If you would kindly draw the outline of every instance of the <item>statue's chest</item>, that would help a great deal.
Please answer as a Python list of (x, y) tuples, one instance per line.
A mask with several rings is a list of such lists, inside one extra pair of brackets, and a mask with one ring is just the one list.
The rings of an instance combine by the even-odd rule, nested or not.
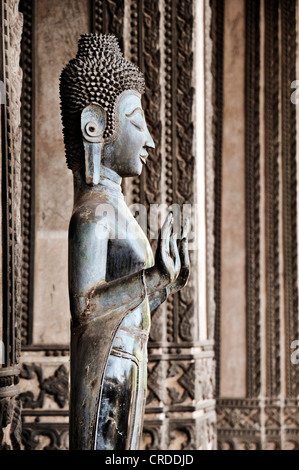
[(154, 260), (152, 250), (148, 240), (140, 226), (132, 215), (124, 201), (121, 201), (115, 209), (115, 224), (111, 232), (108, 245), (107, 262), (106, 281), (108, 282), (115, 279), (141, 270), (153, 266)]

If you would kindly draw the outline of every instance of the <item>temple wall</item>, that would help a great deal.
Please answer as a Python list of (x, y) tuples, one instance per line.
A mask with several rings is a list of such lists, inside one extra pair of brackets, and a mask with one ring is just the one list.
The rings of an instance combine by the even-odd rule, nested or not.
[[(179, 294), (172, 297), (153, 314), (149, 346), (148, 391), (142, 448), (184, 449), (215, 448), (216, 444), (213, 386), (215, 369), (213, 359), (213, 320), (208, 316), (206, 267), (205, 156), (205, 49), (210, 27), (205, 11), (209, 6), (203, 2), (143, 1), (101, 1), (37, 2), (24, 0), (19, 7), (24, 15), (22, 61), (24, 77), (23, 95), (24, 107), (29, 112), (22, 117), (27, 146), (23, 147), (24, 175), (32, 175), (27, 195), (30, 204), (24, 208), (23, 217), (31, 225), (24, 243), (28, 247), (30, 262), (26, 265), (30, 286), (23, 314), (27, 322), (22, 331), (23, 344), (21, 382), (24, 423), (23, 448), (67, 447), (69, 340), (69, 312), (67, 282), (67, 230), (72, 207), (72, 174), (66, 169), (60, 119), (58, 80), (62, 67), (75, 55), (79, 34), (91, 31), (116, 34), (127, 58), (138, 65), (145, 74), (146, 90), (143, 100), (146, 118), (156, 146), (141, 177), (129, 179), (122, 184), (128, 205), (144, 205), (149, 215), (158, 205), (164, 215), (166, 206), (178, 205), (191, 213), (192, 224), (190, 241), (192, 273), (188, 286)], [(155, 251), (157, 241), (149, 230), (150, 241)]]
[[(145, 73), (146, 91), (143, 101), (146, 118), (156, 146), (141, 177), (128, 180), (122, 185), (128, 205), (144, 206), (149, 214), (152, 207), (177, 205), (191, 211), (191, 251), (192, 275), (185, 289), (162, 305), (153, 315), (148, 352), (148, 392), (141, 449), (299, 449), (299, 368), (294, 353), (299, 334), (298, 295), (298, 156), (299, 106), (293, 98), (299, 95), (292, 83), (299, 78), (299, 0), (75, 0), (57, 1), (18, 0), (1, 4), (0, 86), (4, 89), (5, 104), (1, 108), (1, 161), (0, 274), (4, 294), (0, 303), (0, 339), (4, 344), (4, 361), (0, 368), (0, 448), (27, 449), (68, 449), (69, 325), (70, 317), (67, 287), (67, 230), (73, 202), (72, 176), (65, 163), (60, 117), (58, 80), (62, 67), (76, 54), (78, 36), (84, 32), (113, 33), (118, 37), (125, 55)], [(148, 235), (155, 251), (156, 242), (149, 230)]]

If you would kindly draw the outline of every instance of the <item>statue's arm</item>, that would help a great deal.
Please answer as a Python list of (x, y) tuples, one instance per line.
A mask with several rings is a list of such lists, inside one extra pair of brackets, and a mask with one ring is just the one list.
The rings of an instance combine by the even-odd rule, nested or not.
[(167, 296), (167, 292), (166, 288), (165, 288), (155, 292), (149, 296), (149, 304), (151, 313), (153, 312), (166, 300)]
[[(162, 291), (177, 278), (180, 268), (180, 260), (175, 238), (172, 233), (173, 218), (171, 214), (162, 227), (160, 241), (157, 249), (155, 266), (145, 269), (133, 274), (119, 278), (109, 282), (105, 282), (109, 236), (109, 230), (102, 230), (100, 238), (98, 232), (89, 224), (83, 224), (79, 231), (75, 228), (70, 231), (70, 267), (71, 279), (70, 286), (71, 308), (75, 322), (135, 309), (144, 299), (148, 294), (149, 298), (157, 292)], [(73, 224), (77, 223), (74, 218)]]
[(89, 310), (89, 314), (93, 317), (105, 316), (111, 314), (116, 314), (125, 311), (129, 311), (134, 309), (139, 306), (146, 296), (147, 294), (144, 271), (143, 270), (136, 273), (108, 282), (102, 281), (88, 294), (89, 299), (88, 306)]
[[(114, 311), (118, 311), (124, 308), (131, 310), (137, 307), (147, 295), (149, 300), (150, 311), (152, 312), (158, 308), (160, 304), (164, 302), (169, 294), (174, 290), (173, 285), (176, 281), (178, 274), (182, 272), (180, 264), (180, 259), (176, 244), (175, 238), (170, 235), (172, 223), (169, 223), (169, 230), (164, 239), (160, 240), (156, 255), (156, 263), (154, 267), (146, 269), (128, 276), (106, 283), (101, 282), (99, 286), (95, 288), (92, 298), (91, 305), (96, 306), (108, 313), (112, 307)], [(168, 263), (171, 259), (172, 263)], [(164, 232), (166, 231), (164, 225)], [(165, 225), (167, 226), (167, 220)]]
[(69, 245), (69, 265), (70, 297), (71, 309), (74, 325), (91, 319), (134, 309), (142, 302), (147, 294), (146, 288), (145, 273), (142, 271), (107, 282), (106, 277), (108, 249), (110, 236), (109, 229), (98, 222), (86, 220), (84, 211), (75, 214), (71, 221)]

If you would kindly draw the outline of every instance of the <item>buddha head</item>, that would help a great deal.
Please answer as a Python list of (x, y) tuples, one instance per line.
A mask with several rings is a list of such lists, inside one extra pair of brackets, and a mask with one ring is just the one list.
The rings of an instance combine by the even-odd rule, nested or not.
[(147, 147), (154, 148), (154, 143), (147, 127), (141, 101), (141, 97), (144, 92), (144, 78), (138, 67), (124, 59), (116, 38), (112, 35), (85, 34), (80, 37), (77, 56), (69, 62), (62, 72), (60, 82), (61, 109), (67, 165), (74, 172), (85, 167), (85, 180), (87, 184), (95, 184), (99, 183), (101, 166), (105, 166), (113, 170), (122, 177), (139, 175), (147, 158)]

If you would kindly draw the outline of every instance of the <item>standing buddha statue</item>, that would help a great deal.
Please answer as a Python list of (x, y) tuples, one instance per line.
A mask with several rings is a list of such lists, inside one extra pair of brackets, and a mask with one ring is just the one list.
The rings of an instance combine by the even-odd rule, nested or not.
[(189, 273), (189, 264), (186, 227), (178, 243), (173, 232), (173, 213), (168, 214), (161, 230), (155, 257), (145, 234), (127, 207), (121, 188), (122, 178), (140, 175), (148, 157), (148, 149), (154, 149), (154, 143), (147, 126), (141, 101), (144, 90), (144, 78), (138, 67), (124, 59), (116, 38), (111, 35), (83, 34), (79, 41), (78, 54), (63, 69), (60, 82), (61, 108), (67, 165), (72, 170), (74, 179), (74, 205), (69, 227), (69, 290), (71, 317), (71, 377), (70, 400), (70, 448), (80, 450), (111, 450), (138, 449), (142, 428), (146, 394), (147, 364), (147, 344), (150, 328), (151, 313), (170, 295), (186, 285)]

